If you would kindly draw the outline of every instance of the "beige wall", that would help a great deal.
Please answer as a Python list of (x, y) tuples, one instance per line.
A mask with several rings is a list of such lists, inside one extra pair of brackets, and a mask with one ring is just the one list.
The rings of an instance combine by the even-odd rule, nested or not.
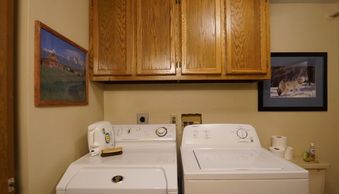
[(34, 108), (34, 21), (38, 19), (88, 50), (88, 38), (89, 34), (88, 27), (88, 0), (18, 0), (18, 12), (17, 60), (17, 137), (17, 145), (19, 160), (18, 168), (19, 190), (21, 194), (54, 194), (56, 184), (70, 163), (84, 154), (87, 150), (86, 133), (87, 135), (87, 125), (103, 118), (103, 92), (99, 85), (91, 83), (89, 89), (89, 105), (85, 106), (77, 106), (53, 108)]
[[(319, 154), (321, 160), (330, 162), (331, 166), (327, 176), (326, 189), (326, 193), (330, 194), (339, 193), (339, 188), (337, 183), (339, 180), (339, 161), (337, 155), (339, 152), (338, 146), (336, 144), (339, 135), (338, 128), (339, 123), (337, 115), (338, 115), (338, 78), (337, 74), (339, 70), (338, 67), (338, 40), (339, 36), (336, 32), (336, 21), (327, 18), (328, 14), (335, 10), (335, 4), (329, 5), (307, 5), (301, 4), (297, 5), (277, 5), (272, 8), (272, 51), (292, 50), (309, 51), (328, 51), (328, 97), (329, 111), (326, 113), (321, 113), (311, 114), (309, 118), (302, 119), (295, 125), (301, 128), (306, 123), (310, 127), (302, 130), (306, 137), (311, 137), (317, 145)], [(284, 25), (283, 21), (288, 21), (287, 25)], [(301, 116), (306, 114), (299, 114)]]
[(90, 123), (104, 118), (114, 123), (135, 123), (137, 112), (149, 112), (151, 123), (163, 123), (169, 121), (169, 115), (185, 113), (203, 113), (203, 123), (250, 123), (257, 128), (263, 146), (269, 146), (270, 136), (274, 134), (286, 135), (289, 139), (289, 144), (295, 148), (298, 157), (310, 142), (315, 142), (320, 160), (328, 162), (332, 165), (327, 175), (326, 190), (327, 194), (339, 193), (339, 188), (336, 184), (339, 180), (339, 149), (337, 145), (339, 132), (338, 110), (339, 82), (338, 70), (339, 42), (338, 38), (339, 26), (338, 20), (327, 20), (326, 15), (334, 9), (333, 4), (275, 4), (271, 6), (272, 36), (272, 51), (327, 51), (329, 55), (329, 79), (329, 112), (257, 112), (257, 87), (255, 83), (184, 84), (108, 85), (103, 93), (100, 85), (90, 83), (89, 106), (53, 108), (34, 108), (34, 99), (34, 20), (38, 19), (82, 46), (88, 49), (88, 0), (61, 0), (57, 1), (47, 0), (19, 0), (18, 21), (18, 77), (17, 105), (19, 168), (20, 189), (22, 194), (50, 194), (55, 193), (55, 186), (69, 164), (77, 158), (86, 152), (86, 127)]
[(298, 158), (311, 141), (316, 144), (318, 155), (321, 161), (329, 162), (332, 166), (327, 175), (326, 190), (327, 194), (339, 193), (339, 159), (339, 146), (337, 146), (339, 132), (338, 110), (339, 85), (338, 66), (338, 33), (336, 33), (335, 20), (329, 20), (325, 17), (335, 8), (334, 4), (272, 4), (271, 9), (271, 30), (272, 38), (271, 43), (272, 51), (328, 51), (328, 96), (329, 112), (257, 112), (257, 87), (255, 83), (183, 84), (107, 85), (104, 94), (104, 118), (114, 123), (136, 123), (136, 113), (141, 112), (149, 112), (151, 123), (164, 123), (169, 122), (169, 115), (185, 113), (203, 113), (203, 123), (250, 123), (257, 128), (263, 146), (268, 147), (270, 143), (270, 137), (276, 134), (288, 136), (289, 145), (295, 148), (296, 155)]

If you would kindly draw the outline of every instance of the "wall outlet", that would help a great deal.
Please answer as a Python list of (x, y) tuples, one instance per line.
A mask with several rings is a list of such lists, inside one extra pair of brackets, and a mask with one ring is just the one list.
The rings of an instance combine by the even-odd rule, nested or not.
[(147, 113), (137, 113), (137, 124), (148, 124), (149, 122), (149, 114)]

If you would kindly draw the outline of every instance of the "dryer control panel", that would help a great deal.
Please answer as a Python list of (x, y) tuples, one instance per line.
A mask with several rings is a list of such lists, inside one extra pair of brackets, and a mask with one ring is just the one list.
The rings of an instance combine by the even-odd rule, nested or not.
[(139, 125), (112, 125), (115, 135), (115, 140), (118, 141), (175, 141), (176, 139), (176, 128), (175, 124), (141, 124)]
[(253, 126), (245, 124), (202, 124), (200, 125), (191, 125), (184, 128), (184, 132), (183, 137), (182, 146), (189, 145), (197, 145), (200, 147), (209, 147), (207, 146), (216, 147), (220, 146), (225, 147), (253, 147), (260, 146), (260, 142), (257, 135), (255, 128)]

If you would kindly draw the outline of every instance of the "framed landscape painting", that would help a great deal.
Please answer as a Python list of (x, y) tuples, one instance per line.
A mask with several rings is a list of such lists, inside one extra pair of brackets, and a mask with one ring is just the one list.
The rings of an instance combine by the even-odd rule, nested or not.
[(258, 110), (261, 111), (327, 111), (327, 53), (323, 52), (295, 52), (289, 53), (271, 53), (271, 71), (272, 73), (271, 80), (266, 80), (258, 83)]
[(87, 51), (78, 45), (39, 21), (35, 21), (35, 106), (59, 106), (80, 105), (84, 105), (88, 104), (88, 84), (87, 61)]

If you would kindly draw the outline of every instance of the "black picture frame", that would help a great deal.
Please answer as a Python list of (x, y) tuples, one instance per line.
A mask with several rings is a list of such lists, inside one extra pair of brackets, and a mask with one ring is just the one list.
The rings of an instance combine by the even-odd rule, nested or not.
[(270, 80), (266, 80), (258, 82), (258, 111), (327, 111), (327, 52), (273, 52), (271, 55), (271, 68), (272, 76)]

